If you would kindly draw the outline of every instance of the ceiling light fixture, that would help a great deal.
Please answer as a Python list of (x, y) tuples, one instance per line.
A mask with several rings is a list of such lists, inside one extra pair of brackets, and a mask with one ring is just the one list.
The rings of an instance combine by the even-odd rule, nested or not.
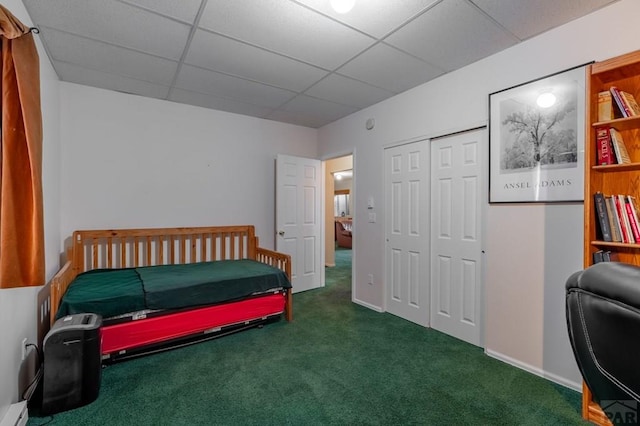
[(355, 0), (331, 0), (330, 2), (333, 9), (338, 13), (343, 14), (347, 13), (353, 8), (355, 4)]
[(338, 173), (335, 174), (335, 178), (336, 180), (340, 180), (342, 179), (342, 175)]
[(539, 107), (544, 108), (548, 108), (554, 105), (556, 101), (556, 97), (553, 93), (549, 92), (544, 92), (539, 95), (536, 102)]

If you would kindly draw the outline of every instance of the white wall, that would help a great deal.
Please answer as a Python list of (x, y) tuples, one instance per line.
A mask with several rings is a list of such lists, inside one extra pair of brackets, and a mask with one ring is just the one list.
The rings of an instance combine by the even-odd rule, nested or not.
[[(634, 17), (640, 16), (640, 1), (623, 0), (606, 8), (392, 98), (322, 128), (319, 132), (319, 155), (327, 159), (335, 154), (356, 149), (355, 166), (358, 172), (356, 184), (356, 220), (362, 230), (356, 233), (355, 284), (359, 303), (373, 307), (383, 307), (384, 237), (383, 147), (403, 141), (436, 136), (488, 124), (488, 94), (594, 60), (601, 60), (640, 48)], [(492, 205), (487, 208), (485, 345), (488, 353), (529, 370), (574, 387), (578, 386), (580, 378), (568, 343), (564, 318), (564, 282), (570, 273), (582, 268), (582, 203), (555, 205)], [(368, 223), (366, 204), (369, 196), (375, 197), (378, 215), (377, 223)], [(376, 127), (370, 131), (365, 130), (366, 118), (376, 118)], [(367, 274), (373, 274), (376, 285), (366, 285)], [(601, 32), (603, 23), (617, 22)]]
[[(43, 184), (44, 206), (46, 278), (50, 279), (59, 267), (59, 258), (61, 245), (59, 229), (60, 213), (60, 173), (59, 90), (58, 79), (36, 34), (35, 38), (40, 58), (41, 86), (41, 96), (43, 119)], [(18, 401), (18, 372), (21, 361), (21, 341), (26, 336), (30, 342), (36, 342), (36, 295), (40, 288), (0, 289), (0, 421), (10, 404)], [(21, 0), (6, 0), (2, 4), (27, 26), (32, 24)]]
[(254, 224), (262, 246), (272, 249), (274, 241), (274, 222), (275, 158), (278, 153), (307, 157), (316, 157), (317, 130), (180, 104), (61, 82), (62, 108), (62, 235), (67, 239), (75, 229), (89, 229)]

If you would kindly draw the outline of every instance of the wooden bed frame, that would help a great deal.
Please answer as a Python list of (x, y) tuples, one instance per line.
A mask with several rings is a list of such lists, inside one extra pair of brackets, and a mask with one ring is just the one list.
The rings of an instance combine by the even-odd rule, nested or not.
[[(99, 230), (74, 231), (71, 246), (67, 253), (67, 261), (51, 281), (49, 325), (53, 325), (61, 299), (70, 284), (79, 273), (95, 269), (112, 269), (172, 264), (183, 264), (219, 260), (251, 259), (282, 269), (291, 281), (291, 259), (289, 255), (258, 247), (258, 239), (253, 225), (235, 226), (163, 228)], [(285, 318), (289, 321), (293, 320), (292, 309), (292, 291), (288, 288), (285, 301)]]

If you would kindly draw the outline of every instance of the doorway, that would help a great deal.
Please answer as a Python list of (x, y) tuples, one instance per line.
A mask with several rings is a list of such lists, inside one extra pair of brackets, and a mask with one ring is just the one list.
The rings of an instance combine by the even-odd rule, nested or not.
[(353, 256), (355, 252), (354, 236), (356, 231), (354, 220), (354, 191), (353, 154), (340, 157), (324, 160), (325, 191), (325, 268), (342, 268), (349, 267), (349, 275), (353, 277)]

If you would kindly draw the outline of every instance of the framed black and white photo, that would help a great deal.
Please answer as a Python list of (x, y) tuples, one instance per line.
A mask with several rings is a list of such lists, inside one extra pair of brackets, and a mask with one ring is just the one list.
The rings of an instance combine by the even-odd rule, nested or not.
[(584, 197), (585, 66), (581, 66), (490, 94), (489, 99), (490, 166), (489, 187), (489, 203), (518, 202), (553, 202), (582, 201)]

